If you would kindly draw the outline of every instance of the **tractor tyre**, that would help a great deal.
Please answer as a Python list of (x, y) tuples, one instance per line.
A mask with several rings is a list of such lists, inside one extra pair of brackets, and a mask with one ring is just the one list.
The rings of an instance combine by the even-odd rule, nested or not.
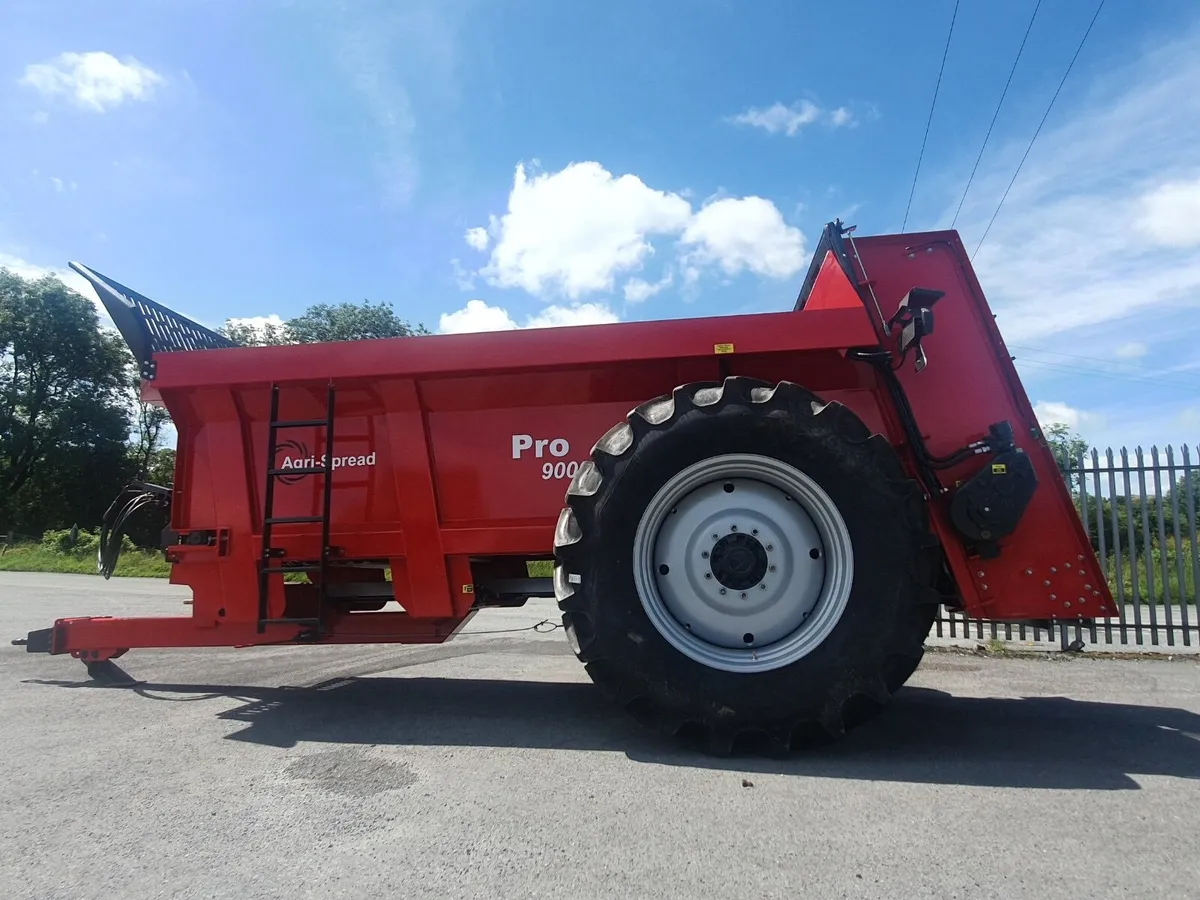
[(827, 403), (793, 383), (730, 376), (721, 383), (692, 383), (637, 407), (600, 439), (570, 484), (555, 532), (554, 590), (571, 647), (601, 691), (640, 721), (711, 754), (726, 755), (737, 749), (776, 755), (826, 742), (875, 716), (918, 667), (939, 600), (940, 544), (931, 533), (923, 489), (905, 470), (894, 448), (841, 403)]

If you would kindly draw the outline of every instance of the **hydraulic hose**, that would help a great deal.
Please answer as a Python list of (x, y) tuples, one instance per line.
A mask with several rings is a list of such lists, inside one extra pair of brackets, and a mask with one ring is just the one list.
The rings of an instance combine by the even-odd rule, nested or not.
[(891, 354), (886, 351), (851, 350), (847, 354), (849, 358), (870, 364), (881, 374), (895, 405), (897, 413), (908, 437), (921, 471), (922, 479), (933, 495), (941, 495), (945, 490), (937, 475), (937, 471), (953, 467), (973, 455), (988, 452), (992, 449), (986, 440), (967, 445), (946, 456), (937, 456), (930, 453), (922, 437), (913, 412), (903, 388), (895, 374)]
[(114, 501), (104, 515), (99, 534), (99, 545), (97, 557), (98, 571), (106, 580), (112, 577), (121, 553), (126, 524), (133, 515), (146, 507), (155, 506), (168, 506), (172, 488), (138, 482), (133, 482)]

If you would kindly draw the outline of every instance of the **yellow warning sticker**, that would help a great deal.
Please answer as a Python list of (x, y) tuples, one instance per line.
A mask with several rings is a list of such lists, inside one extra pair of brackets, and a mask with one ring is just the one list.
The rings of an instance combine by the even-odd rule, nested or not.
[(462, 592), (465, 594), (474, 594), (474, 584), (464, 584), (462, 587)]
[(992, 474), (1007, 474), (1007, 469), (1006, 464), (992, 464), (991, 468)]
[(731, 354), (735, 352), (734, 345), (733, 343), (716, 343), (714, 346), (714, 354)]

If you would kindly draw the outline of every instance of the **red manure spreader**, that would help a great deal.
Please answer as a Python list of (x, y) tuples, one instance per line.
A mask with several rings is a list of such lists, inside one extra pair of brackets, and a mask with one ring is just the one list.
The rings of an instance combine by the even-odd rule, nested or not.
[[(569, 644), (598, 688), (637, 719), (713, 753), (728, 753), (744, 739), (781, 752), (837, 737), (875, 715), (916, 670), (939, 605), (988, 619), (1039, 623), (1086, 620), (1116, 613), (1110, 591), (956, 231), (859, 237), (836, 221), (825, 227), (793, 310), (767, 314), (268, 347), (241, 347), (96, 272), (72, 265), (92, 282), (141, 366), (144, 400), (166, 406), (179, 433), (172, 485), (134, 485), (116, 502), (102, 537), (101, 570), (111, 575), (127, 514), (147, 503), (170, 504), (170, 524), (163, 541), (173, 583), (192, 588), (190, 616), (65, 618), (24, 638), (27, 651), (73, 655), (95, 671), (131, 648), (445, 642), (481, 608), (522, 606), (530, 597), (555, 597)], [(553, 577), (530, 577), (536, 560), (553, 560)]]

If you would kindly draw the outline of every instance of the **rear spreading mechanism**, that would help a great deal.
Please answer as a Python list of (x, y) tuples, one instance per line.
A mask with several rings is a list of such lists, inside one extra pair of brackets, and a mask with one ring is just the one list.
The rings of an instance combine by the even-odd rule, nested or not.
[[(105, 515), (99, 569), (112, 576), (125, 525), (140, 509), (170, 505), (170, 526), (163, 539), (173, 583), (192, 588), (191, 615), (155, 618), (66, 617), (24, 639), (28, 651), (75, 655), (94, 669), (136, 647), (245, 646), (287, 643), (439, 643), (450, 639), (481, 608), (523, 605), (530, 597), (555, 596), (570, 647), (605, 693), (649, 724), (720, 754), (747, 740), (782, 751), (835, 737), (876, 714), (917, 668), (939, 603), (999, 621), (1082, 620), (1115, 612), (1105, 580), (956, 232), (856, 237), (838, 221), (826, 226), (793, 310), (774, 314), (244, 349), (104, 276), (73, 264), (94, 285), (142, 367), (145, 399), (167, 407), (181, 434), (172, 485), (132, 484)], [(529, 566), (553, 564), (552, 580)]]

